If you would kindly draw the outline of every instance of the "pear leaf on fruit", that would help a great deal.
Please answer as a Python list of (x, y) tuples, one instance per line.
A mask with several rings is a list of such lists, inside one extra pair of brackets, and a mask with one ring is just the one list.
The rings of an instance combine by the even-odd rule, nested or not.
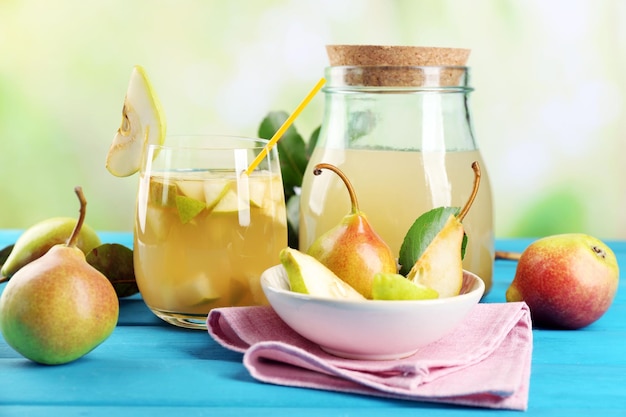
[(110, 336), (116, 326), (119, 313), (119, 301), (111, 284), (105, 276), (86, 262), (85, 254), (75, 245), (85, 218), (86, 202), (81, 187), (76, 187), (75, 191), (80, 201), (80, 216), (67, 242), (53, 246), (43, 255), (18, 270), (7, 283), (0, 297), (0, 331), (8, 345), (26, 358), (39, 363), (53, 365), (71, 362), (90, 352)]
[[(448, 221), (451, 215), (456, 217), (461, 223), (471, 207), (479, 189), (481, 175), (479, 163), (475, 160), (471, 166), (474, 172), (474, 184), (470, 195), (466, 203), (462, 209), (455, 207), (441, 207), (435, 208), (419, 216), (408, 231), (401, 246), (399, 255), (400, 273), (406, 276), (436, 237), (441, 232)], [(467, 235), (463, 233), (460, 251), (461, 261), (464, 257), (467, 244)]]
[[(401, 246), (399, 254), (400, 274), (406, 276), (412, 267), (422, 255), (426, 249), (444, 227), (450, 215), (457, 216), (460, 210), (458, 207), (437, 207), (426, 212), (418, 217), (409, 229)], [(467, 242), (466, 235), (463, 242), (461, 256), (464, 256), (465, 249)]]
[(397, 263), (394, 255), (390, 248), (376, 232), (369, 223), (366, 216), (359, 208), (355, 191), (347, 177), (340, 169), (330, 164), (322, 163), (315, 166), (314, 175), (320, 175), (323, 169), (329, 169), (340, 177), (349, 192), (351, 203), (351, 211), (340, 220), (339, 224), (327, 231), (316, 239), (306, 252), (315, 258), (336, 274), (340, 278), (368, 299), (372, 299), (372, 281), (376, 273), (397, 273)]
[(292, 248), (286, 247), (280, 253), (280, 260), (287, 274), (292, 291), (323, 298), (364, 301), (364, 297), (316, 259), (309, 255)]
[(102, 273), (110, 281), (114, 288), (118, 298), (122, 298), (130, 296), (139, 292), (134, 273), (133, 254), (131, 249), (123, 245), (115, 243), (108, 243), (99, 246), (91, 250), (86, 256), (86, 261), (92, 266)]
[(106, 157), (106, 167), (111, 174), (120, 177), (130, 176), (140, 169), (142, 153), (148, 144), (163, 144), (165, 139), (166, 123), (161, 104), (144, 68), (136, 64), (132, 71), (125, 98), (122, 111), (122, 121)]
[(456, 215), (450, 214), (445, 224), (407, 274), (406, 278), (413, 282), (436, 290), (440, 297), (451, 297), (459, 294), (463, 283), (463, 271), (461, 253), (461, 248), (465, 230)]
[(372, 288), (372, 300), (416, 300), (437, 299), (439, 295), (437, 291), (425, 285), (414, 282), (399, 274), (378, 273), (374, 277)]

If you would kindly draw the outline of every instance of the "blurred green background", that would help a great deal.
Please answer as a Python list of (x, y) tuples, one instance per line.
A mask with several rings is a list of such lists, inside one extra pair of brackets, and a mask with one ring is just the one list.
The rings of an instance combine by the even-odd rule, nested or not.
[[(3, 0), (0, 5), (0, 228), (23, 228), (50, 216), (77, 216), (77, 203), (72, 187), (81, 184), (89, 201), (87, 223), (100, 230), (131, 230), (137, 177), (115, 178), (105, 170), (104, 160), (112, 138), (119, 125), (123, 100), (133, 64), (144, 65), (165, 108), (169, 133), (215, 133), (255, 135), (262, 118), (271, 110), (291, 111), (322, 75), (327, 62), (324, 46), (331, 43), (470, 47), (474, 91), (472, 101), (476, 135), (492, 179), (496, 213), (496, 236), (541, 236), (566, 231), (586, 232), (601, 238), (626, 238), (626, 186), (624, 98), (626, 91), (626, 2), (619, 0), (301, 0), (116, 0), (89, 2), (76, 0)], [(320, 94), (295, 122), (304, 138), (321, 122), (323, 101)]]

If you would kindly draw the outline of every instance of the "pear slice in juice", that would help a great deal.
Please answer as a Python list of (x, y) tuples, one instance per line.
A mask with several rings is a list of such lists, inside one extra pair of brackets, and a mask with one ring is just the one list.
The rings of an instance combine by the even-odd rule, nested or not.
[(203, 200), (199, 200), (189, 197), (181, 195), (177, 195), (176, 198), (176, 205), (181, 222), (184, 224), (188, 223), (204, 210), (206, 206)]
[(206, 205), (209, 210), (213, 210), (220, 202), (232, 188), (232, 181), (228, 179), (224, 178), (218, 178), (214, 179), (210, 179), (204, 182), (203, 186)]

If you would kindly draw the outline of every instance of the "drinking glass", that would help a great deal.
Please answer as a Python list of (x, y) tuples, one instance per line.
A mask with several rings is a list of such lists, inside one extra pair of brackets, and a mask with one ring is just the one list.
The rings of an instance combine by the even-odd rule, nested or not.
[(259, 283), (260, 274), (267, 268), (279, 263), (279, 251), (287, 245), (287, 230), (285, 206), (279, 159), (276, 147), (272, 148), (248, 176), (245, 170), (266, 145), (267, 140), (229, 136), (180, 136), (166, 138), (165, 145), (151, 145), (145, 150), (140, 175), (134, 230), (134, 263), (137, 283), (145, 303), (159, 317), (167, 322), (181, 327), (206, 329), (206, 319), (210, 310), (217, 307), (261, 305), (268, 304)]

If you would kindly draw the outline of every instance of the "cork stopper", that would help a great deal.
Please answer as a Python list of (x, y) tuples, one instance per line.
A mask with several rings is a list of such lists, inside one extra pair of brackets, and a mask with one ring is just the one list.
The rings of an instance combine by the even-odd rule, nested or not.
[[(401, 46), (359, 45), (327, 45), (326, 48), (331, 66), (354, 66), (365, 67), (352, 72), (345, 81), (350, 85), (379, 86), (421, 86), (433, 84), (444, 86), (457, 85), (460, 79), (465, 72), (464, 68), (449, 68), (426, 70), (414, 67), (465, 67), (470, 54), (470, 49), (453, 48)], [(394, 68), (380, 68), (382, 67), (396, 67)]]

